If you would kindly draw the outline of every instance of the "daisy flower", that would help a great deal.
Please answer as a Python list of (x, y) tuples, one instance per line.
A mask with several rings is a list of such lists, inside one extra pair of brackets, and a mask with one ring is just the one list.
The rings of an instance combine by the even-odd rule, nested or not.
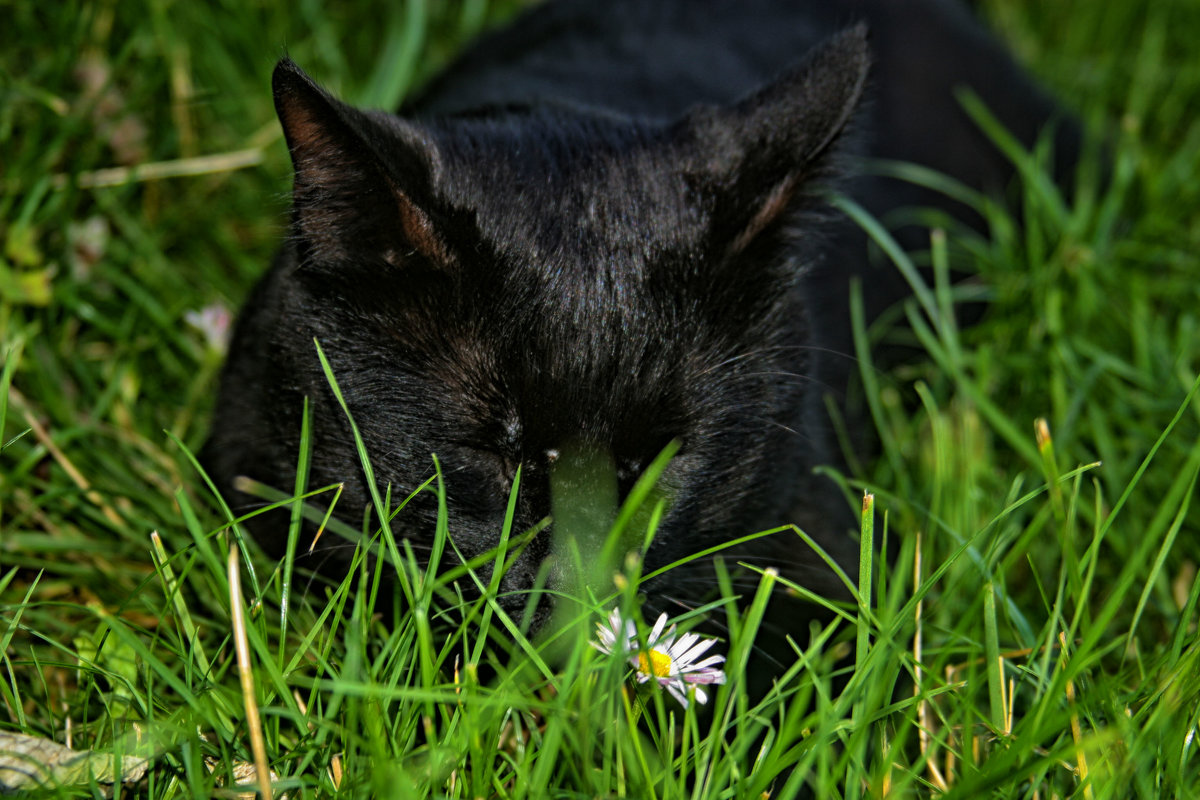
[(661, 613), (652, 629), (644, 648), (639, 648), (636, 639), (636, 627), (632, 620), (622, 619), (619, 610), (613, 609), (608, 618), (607, 625), (603, 622), (597, 622), (597, 640), (589, 642), (593, 647), (605, 653), (626, 656), (636, 671), (636, 678), (639, 683), (654, 681), (667, 690), (685, 709), (691, 696), (703, 705), (709, 698), (702, 685), (723, 684), (726, 680), (724, 672), (718, 667), (725, 659), (721, 654), (701, 658), (717, 640), (690, 633), (676, 636), (676, 625), (666, 629), (667, 615)]

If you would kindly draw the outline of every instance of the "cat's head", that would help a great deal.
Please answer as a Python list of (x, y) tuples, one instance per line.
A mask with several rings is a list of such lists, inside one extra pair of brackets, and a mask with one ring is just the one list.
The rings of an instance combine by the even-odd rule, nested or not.
[[(646, 559), (655, 566), (760, 528), (796, 521), (806, 507), (828, 512), (829, 497), (812, 495), (811, 466), (825, 457), (812, 415), (811, 340), (800, 277), (821, 236), (810, 224), (835, 145), (860, 99), (868, 62), (863, 30), (855, 29), (830, 40), (793, 69), (734, 106), (695, 108), (681, 119), (655, 124), (563, 105), (497, 111), (421, 121), (355, 109), (330, 97), (288, 60), (274, 72), (275, 101), (296, 171), (290, 242), (274, 273), (248, 306), (234, 344), (211, 449), (243, 451), (221, 456), (221, 470), (290, 489), (299, 437), (299, 410), (306, 395), (314, 408), (312, 486), (345, 481), (348, 489), (339, 506), (356, 523), (368, 501), (355, 444), (318, 361), (313, 339), (319, 341), (366, 445), (377, 481), (397, 502), (431, 475), (435, 453), (445, 474), (451, 537), (470, 556), (496, 547), (514, 476), (521, 470), (515, 529), (533, 525), (551, 513), (550, 475), (565, 449), (582, 447), (612, 462), (619, 496), (669, 441), (681, 445), (663, 480), (674, 502)], [(435, 504), (422, 498), (391, 523), (422, 554), (433, 537)], [(505, 577), (505, 589), (527, 590), (550, 548), (539, 536)], [(272, 406), (249, 418), (222, 407)], [(696, 586), (667, 585), (682, 596), (697, 596)]]

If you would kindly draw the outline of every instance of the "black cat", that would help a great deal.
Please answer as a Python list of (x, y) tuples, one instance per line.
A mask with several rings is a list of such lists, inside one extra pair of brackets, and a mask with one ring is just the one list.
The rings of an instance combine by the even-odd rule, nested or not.
[[(782, 0), (567, 0), (535, 8), (476, 46), (398, 115), (350, 108), (325, 93), (290, 61), (280, 62), (272, 79), (276, 105), (296, 169), (291, 237), (241, 314), (220, 389), (205, 465), (238, 512), (262, 502), (233, 488), (240, 474), (290, 492), (294, 480), (303, 402), (309, 398), (313, 422), (311, 487), (345, 481), (339, 512), (357, 527), (370, 500), (346, 418), (335, 402), (312, 341), (320, 341), (367, 446), (378, 484), (401, 499), (432, 474), (434, 453), (445, 471), (451, 536), (467, 556), (495, 548), (514, 475), (522, 468), (515, 529), (524, 530), (550, 514), (549, 476), (561, 448), (575, 442), (611, 457), (622, 492), (672, 439), (682, 447), (663, 477), (673, 502), (645, 559), (647, 571), (721, 542), (785, 523), (798, 523), (845, 565), (857, 557), (846, 501), (812, 468), (834, 462), (823, 398), (840, 397), (851, 360), (847, 286), (861, 278), (870, 314), (904, 295), (903, 283), (886, 263), (873, 265), (860, 229), (826, 208), (823, 191), (837, 187), (878, 216), (904, 206), (936, 206), (970, 223), (972, 211), (919, 187), (854, 173), (856, 156), (917, 161), (982, 190), (1003, 190), (1014, 170), (962, 110), (955, 89), (969, 86), (1026, 145), (1057, 115), (1055, 106), (956, 2), (941, 0), (786, 1)], [(782, 534), (737, 547), (729, 559), (778, 567), (784, 575), (820, 592), (837, 593), (837, 580), (794, 535)], [(711, 563), (700, 560), (644, 587), (657, 607), (678, 611), (712, 594)], [(420, 555), (428, 552), (437, 508), (426, 492), (391, 523)], [(550, 551), (548, 531), (532, 541), (503, 579), (502, 588), (521, 600)], [(287, 518), (265, 514), (251, 526), (271, 551), (281, 552)], [(1060, 164), (1071, 164), (1078, 145), (1074, 127), (1058, 126)], [(927, 233), (899, 229), (901, 242), (919, 248)]]

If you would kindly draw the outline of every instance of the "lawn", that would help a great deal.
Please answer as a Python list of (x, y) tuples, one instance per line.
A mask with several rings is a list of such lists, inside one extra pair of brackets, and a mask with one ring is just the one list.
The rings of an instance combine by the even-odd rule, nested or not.
[[(882, 565), (865, 545), (855, 596), (828, 627), (795, 632), (796, 659), (764, 700), (751, 699), (738, 678), (776, 577), (768, 573), (742, 613), (719, 601), (709, 610), (728, 619), (727, 683), (684, 712), (667, 693), (628, 683), (624, 663), (588, 646), (597, 615), (532, 644), (514, 632), (481, 565), (436, 577), (401, 558), (406, 613), (386, 628), (367, 611), (378, 573), (365, 560), (342, 586), (328, 586), (265, 559), (228, 519), (196, 468), (223, 353), (222, 325), (269, 263), (287, 222), (290, 167), (270, 101), (269, 70), (285, 52), (339, 95), (362, 105), (393, 107), (479, 30), (508, 16), (516, 2), (417, 0), (337, 11), (316, 3), (0, 2), (0, 714), (0, 786), (16, 785), (2, 751), (35, 742), (58, 787), (39, 796), (91, 796), (112, 792), (114, 766), (126, 766), (125, 796), (206, 797), (255, 780), (254, 763), (268, 763), (276, 796), (785, 798), (806, 787), (817, 797), (1200, 797), (1200, 580), (1200, 513), (1191, 508), (1200, 467), (1200, 180), (1200, 3), (992, 0), (981, 10), (1017, 53), (1085, 121), (1092, 148), (1069, 200), (1046, 180), (1043, 153), (1012, 153), (1022, 172), (1022, 217), (988, 206), (989, 237), (951, 229), (930, 232), (929, 285), (880, 324), (860, 331), (859, 417), (846, 420), (846, 442), (878, 439), (877, 453), (848, 452), (847, 502), (871, 496), (863, 540), (892, 543), (896, 561)], [(948, 267), (978, 272), (990, 307), (979, 325), (956, 327)], [(436, 619), (455, 578), (481, 581), (481, 598), (461, 597), (455, 626)], [(901, 342), (926, 354), (883, 371), (871, 361), (879, 344)], [(94, 754), (73, 766), (46, 741)], [(637, 565), (618, 598), (630, 608)]]

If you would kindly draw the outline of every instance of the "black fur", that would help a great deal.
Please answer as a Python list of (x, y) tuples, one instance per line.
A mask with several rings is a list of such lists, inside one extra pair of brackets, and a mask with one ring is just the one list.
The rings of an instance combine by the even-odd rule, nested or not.
[[(232, 488), (239, 474), (291, 490), (304, 397), (314, 409), (312, 486), (346, 481), (339, 509), (354, 524), (369, 501), (346, 420), (334, 402), (311, 341), (320, 340), (367, 444), (379, 484), (401, 498), (430, 475), (435, 452), (446, 470), (452, 537), (467, 555), (495, 548), (513, 475), (522, 466), (517, 528), (529, 527), (550, 513), (548, 474), (557, 448), (576, 440), (610, 453), (625, 488), (670, 439), (683, 444), (665, 479), (675, 501), (646, 557), (647, 571), (722, 541), (785, 523), (799, 523), (844, 565), (856, 557), (846, 504), (812, 469), (834, 461), (823, 403), (826, 392), (840, 397), (849, 362), (847, 287), (852, 276), (863, 278), (872, 312), (904, 294), (899, 279), (885, 267), (870, 267), (862, 232), (822, 208), (819, 193), (838, 181), (839, 165), (861, 155), (917, 161), (981, 189), (1002, 189), (1013, 171), (962, 112), (952, 92), (969, 85), (1026, 144), (1054, 115), (1054, 107), (967, 13), (951, 0), (814, 1), (587, 0), (550, 3), (482, 42), (398, 115), (353, 109), (328, 96), (289, 60), (275, 68), (275, 101), (296, 168), (292, 236), (240, 316), (204, 461), (238, 511), (256, 502)], [(830, 572), (790, 534), (744, 545), (732, 557), (769, 566), (818, 591), (837, 592)], [(970, 212), (915, 187), (848, 173), (839, 185), (877, 215), (909, 204), (933, 205), (970, 221)], [(646, 588), (657, 606), (693, 605), (712, 592), (710, 565), (706, 562), (672, 572)], [(400, 514), (392, 527), (427, 553), (437, 507), (428, 495)], [(503, 580), (507, 591), (527, 590), (548, 552), (548, 534), (534, 540)], [(284, 517), (257, 517), (253, 530), (275, 553), (282, 549)], [(1077, 146), (1071, 126), (1062, 126), (1059, 145), (1069, 163)]]

